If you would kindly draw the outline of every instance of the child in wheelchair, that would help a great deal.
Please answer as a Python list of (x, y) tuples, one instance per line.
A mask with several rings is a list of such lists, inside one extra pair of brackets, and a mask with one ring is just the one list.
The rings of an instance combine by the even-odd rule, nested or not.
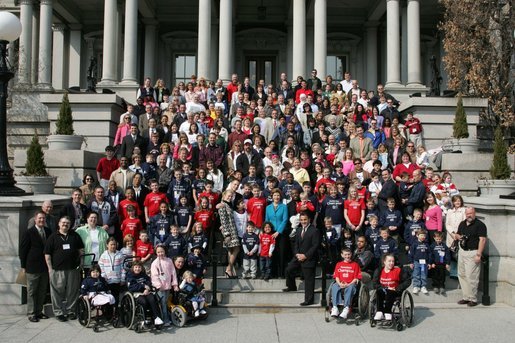
[(183, 275), (183, 280), (179, 287), (181, 291), (186, 295), (186, 299), (191, 302), (193, 309), (195, 318), (208, 313), (204, 310), (205, 302), (204, 291), (200, 289), (197, 285), (195, 281), (195, 275), (190, 271), (185, 271)]
[(377, 312), (374, 314), (370, 313), (371, 316), (374, 315), (373, 320), (378, 321), (384, 320), (388, 321), (392, 321), (392, 308), (394, 303), (401, 295), (403, 291), (409, 287), (411, 280), (407, 272), (399, 267), (395, 266), (395, 257), (392, 253), (383, 254), (382, 261), (382, 266), (377, 269), (376, 270), (373, 277), (373, 285), (376, 290)]
[[(361, 271), (358, 263), (352, 260), (352, 254), (351, 250), (347, 248), (342, 248), (341, 254), (343, 261), (338, 262), (335, 267), (333, 277), (336, 281), (332, 284), (331, 295), (333, 306), (331, 312), (332, 317), (339, 317), (346, 320), (351, 310), (353, 296), (356, 294), (357, 288), (357, 283), (362, 279)], [(344, 308), (340, 314), (337, 306), (342, 304), (342, 299)]]
[(99, 265), (93, 265), (90, 270), (90, 276), (83, 280), (80, 292), (82, 297), (88, 298), (93, 306), (100, 306), (109, 304), (112, 305), (115, 303), (115, 299), (113, 295), (108, 293), (109, 289), (107, 282), (104, 278), (100, 276), (101, 272)]
[(133, 264), (127, 276), (128, 291), (132, 293), (136, 300), (147, 312), (149, 309), (154, 321), (154, 325), (158, 326), (164, 324), (160, 316), (160, 312), (152, 289), (152, 285), (150, 277), (146, 273), (144, 268), (142, 262), (136, 260)]

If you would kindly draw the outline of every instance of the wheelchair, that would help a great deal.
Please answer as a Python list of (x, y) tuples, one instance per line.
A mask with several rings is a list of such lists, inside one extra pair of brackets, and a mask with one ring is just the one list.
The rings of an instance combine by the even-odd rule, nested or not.
[(406, 288), (400, 296), (395, 299), (392, 308), (392, 320), (382, 320), (378, 321), (374, 320), (374, 315), (377, 310), (377, 296), (375, 291), (371, 294), (370, 299), (369, 306), (370, 326), (375, 328), (378, 324), (380, 327), (387, 328), (396, 329), (397, 331), (401, 331), (412, 326), (414, 319), (414, 303), (412, 294)]
[[(357, 285), (356, 293), (353, 297), (351, 301), (351, 310), (349, 318), (345, 320), (340, 317), (337, 317), (337, 322), (340, 323), (346, 322), (349, 326), (352, 322), (352, 321), (347, 320), (352, 318), (356, 326), (360, 325), (362, 320), (366, 320), (369, 314), (369, 306), (368, 306), (370, 297), (369, 294), (370, 291), (368, 285), (361, 281)], [(331, 290), (333, 285), (337, 281), (333, 281), (328, 287), (326, 294), (326, 301), (327, 305), (325, 308), (325, 321), (330, 322), (332, 317), (331, 317), (330, 313), (333, 306)], [(341, 313), (343, 306), (338, 305), (339, 309)]]
[[(186, 324), (188, 320), (204, 320), (208, 318), (208, 313), (202, 314), (201, 313), (198, 317), (194, 317), (194, 312), (192, 303), (187, 298), (187, 294), (181, 291), (177, 292), (171, 293), (167, 300), (167, 304), (170, 314), (173, 325), (178, 327), (182, 327)], [(207, 303), (206, 301), (204, 308), (206, 311), (207, 307)], [(201, 285), (202, 289), (205, 286)]]
[[(119, 308), (120, 318), (119, 318), (121, 325), (138, 333), (148, 330), (155, 329), (159, 331), (162, 329), (162, 325), (154, 325), (150, 309), (145, 309), (144, 306), (138, 303), (133, 293), (126, 291), (121, 297)], [(153, 290), (152, 292), (155, 298), (156, 303), (160, 311), (160, 300), (158, 294)]]
[[(115, 305), (111, 304), (107, 301), (106, 303), (95, 305), (92, 304), (92, 299), (86, 296), (80, 296), (77, 306), (77, 318), (80, 324), (85, 327), (90, 327), (93, 320), (94, 322), (92, 327), (94, 332), (99, 332), (99, 327), (105, 324), (110, 323), (116, 328), (118, 326), (115, 314)], [(103, 294), (98, 294), (96, 296), (100, 296)]]

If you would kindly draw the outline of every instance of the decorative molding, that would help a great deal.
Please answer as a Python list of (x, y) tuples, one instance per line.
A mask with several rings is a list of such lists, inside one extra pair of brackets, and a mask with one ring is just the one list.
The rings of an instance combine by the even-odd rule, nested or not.
[(66, 27), (66, 25), (62, 24), (54, 24), (52, 25), (52, 29), (55, 33), (56, 31), (60, 32), (64, 32), (64, 31)]

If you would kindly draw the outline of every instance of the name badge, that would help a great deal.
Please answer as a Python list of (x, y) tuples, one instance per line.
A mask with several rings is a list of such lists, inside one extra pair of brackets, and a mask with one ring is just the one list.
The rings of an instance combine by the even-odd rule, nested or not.
[(332, 232), (327, 232), (327, 237), (330, 238), (331, 238), (332, 234)]
[(419, 262), (419, 264), (424, 265), (426, 264), (426, 260), (424, 259), (420, 259)]
[(443, 251), (439, 251), (439, 255), (440, 257), (444, 257), (445, 256), (445, 252)]
[(70, 248), (70, 244), (63, 244), (63, 250), (69, 250)]
[(164, 229), (160, 229), (159, 231), (159, 235), (162, 236), (166, 235), (165, 234), (165, 230)]

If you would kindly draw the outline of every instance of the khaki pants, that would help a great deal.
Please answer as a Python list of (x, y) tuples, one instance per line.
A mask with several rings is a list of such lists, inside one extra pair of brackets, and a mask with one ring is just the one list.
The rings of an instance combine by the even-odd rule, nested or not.
[(47, 272), (43, 273), (26, 273), (27, 281), (27, 311), (28, 315), (38, 315), (42, 313), (43, 307), (45, 300), (48, 287), (49, 276)]
[(50, 274), (50, 286), (53, 310), (55, 316), (70, 314), (74, 314), (75, 312), (76, 305), (80, 292), (80, 276), (78, 268), (71, 270), (53, 270)]
[(463, 299), (466, 300), (477, 302), (477, 294), (479, 281), (480, 271), (480, 263), (476, 263), (474, 259), (477, 253), (477, 250), (473, 250), (465, 251), (460, 246), (458, 257), (458, 277), (460, 285), (462, 289)]

